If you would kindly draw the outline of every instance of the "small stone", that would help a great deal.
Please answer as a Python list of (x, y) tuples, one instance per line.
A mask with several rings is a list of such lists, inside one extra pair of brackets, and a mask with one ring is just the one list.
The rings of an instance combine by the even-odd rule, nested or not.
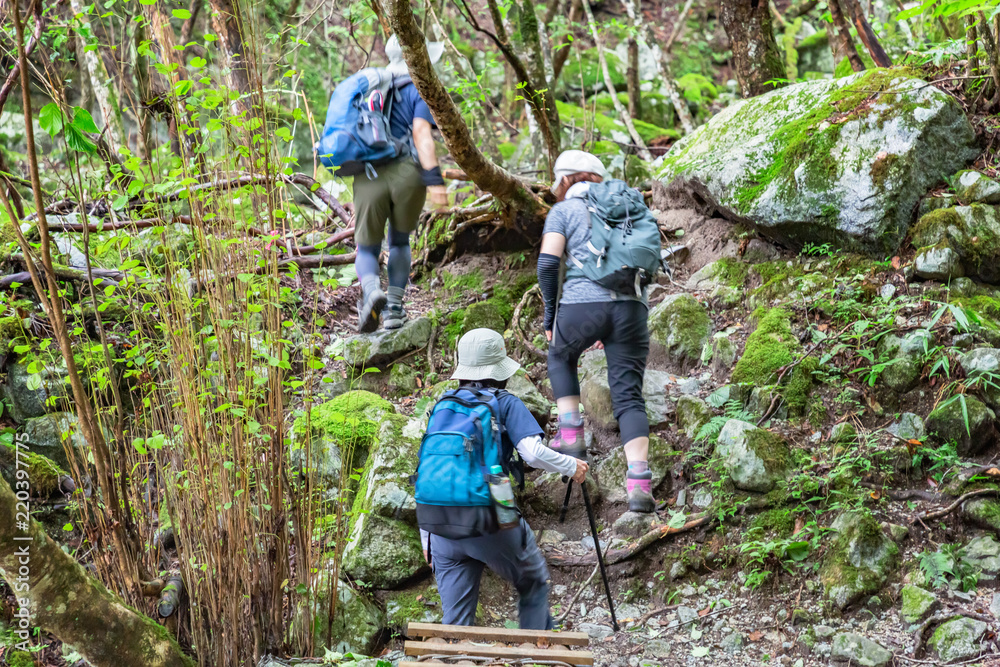
[(713, 413), (710, 407), (702, 399), (687, 395), (683, 395), (677, 399), (676, 410), (676, 416), (678, 425), (682, 432), (690, 439), (694, 439), (702, 427), (711, 420)]
[(829, 438), (830, 442), (844, 444), (857, 441), (857, 430), (853, 423), (846, 421), (837, 424), (831, 429)]
[(566, 540), (566, 536), (561, 532), (549, 529), (545, 529), (536, 533), (538, 546), (551, 545), (558, 545)]
[(791, 618), (791, 622), (793, 626), (807, 625), (815, 620), (815, 615), (807, 610), (799, 608), (797, 608), (792, 611)]
[(909, 535), (909, 527), (897, 524), (889, 524), (888, 529), (892, 540), (897, 543), (901, 543), (907, 539)]
[(587, 633), (590, 638), (597, 640), (601, 640), (614, 634), (613, 629), (609, 626), (591, 623), (582, 623), (577, 627), (581, 631)]
[(903, 440), (921, 440), (925, 435), (925, 428), (923, 420), (916, 414), (907, 412), (900, 415), (899, 421), (895, 422), (886, 429), (892, 434)]
[(840, 660), (859, 667), (883, 667), (891, 663), (893, 654), (878, 644), (864, 637), (851, 633), (841, 633), (834, 638), (831, 654), (832, 660)]
[(928, 647), (937, 653), (938, 657), (943, 664), (975, 657), (980, 654), (982, 647), (979, 640), (987, 629), (987, 623), (965, 617), (958, 617), (943, 624), (935, 630), (928, 643)]
[(972, 170), (964, 170), (957, 175), (956, 189), (958, 196), (963, 202), (971, 203), (1000, 204), (1000, 184), (979, 172)]
[(703, 509), (709, 507), (713, 501), (713, 494), (706, 488), (700, 488), (696, 491), (692, 502), (694, 507)]
[(697, 594), (696, 590), (693, 586), (689, 585), (685, 585), (680, 592), (683, 597), (691, 597)]
[(901, 615), (906, 622), (912, 624), (919, 623), (936, 608), (938, 601), (934, 594), (914, 585), (905, 585), (901, 593)]
[(624, 512), (615, 522), (613, 528), (615, 533), (624, 537), (635, 538), (642, 536), (650, 530), (656, 523), (655, 514), (640, 513), (632, 512)]
[(825, 639), (831, 637), (835, 634), (836, 630), (830, 626), (824, 625), (816, 625), (813, 629), (815, 636), (819, 639)]
[[(584, 550), (591, 551), (595, 550), (595, 542), (593, 536), (586, 536), (580, 540), (581, 545), (586, 549)], [(600, 545), (602, 552), (606, 551), (607, 547), (607, 542), (601, 539)]]
[(684, 606), (680, 606), (677, 610), (678, 619), (682, 625), (693, 623), (699, 619), (698, 611), (689, 607)]
[(675, 561), (671, 566), (669, 573), (670, 579), (674, 581), (684, 577), (687, 573), (687, 568), (682, 561)]
[(992, 596), (991, 602), (989, 607), (990, 611), (996, 618), (1000, 619), (1000, 593), (994, 593)]
[(720, 645), (724, 652), (731, 655), (739, 653), (743, 645), (743, 635), (737, 632), (733, 632), (722, 639)]
[(924, 279), (945, 282), (964, 275), (961, 259), (957, 252), (948, 246), (934, 247), (920, 249), (914, 259), (914, 267), (916, 276)]

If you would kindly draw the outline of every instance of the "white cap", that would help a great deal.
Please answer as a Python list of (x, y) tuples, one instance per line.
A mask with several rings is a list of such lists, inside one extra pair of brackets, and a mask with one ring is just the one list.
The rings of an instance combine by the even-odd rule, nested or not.
[(601, 160), (591, 153), (579, 150), (568, 150), (561, 153), (557, 159), (553, 168), (554, 180), (551, 190), (554, 193), (564, 177), (577, 173), (593, 173), (607, 179), (607, 172)]
[[(394, 75), (406, 75), (408, 71), (397, 36), (393, 34), (386, 43), (385, 50), (389, 63), (386, 68)], [(427, 42), (426, 45), (431, 64), (435, 64), (442, 56), (444, 49), (444, 42)]]

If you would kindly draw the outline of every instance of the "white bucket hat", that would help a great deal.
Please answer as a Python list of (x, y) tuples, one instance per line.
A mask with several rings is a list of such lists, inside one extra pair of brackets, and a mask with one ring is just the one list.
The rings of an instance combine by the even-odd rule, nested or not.
[(503, 381), (511, 378), (520, 367), (519, 363), (507, 356), (504, 339), (501, 334), (489, 328), (479, 328), (468, 332), (458, 341), (458, 365), (450, 379), (476, 381), (488, 379)]
[[(408, 70), (403, 55), (397, 36), (393, 34), (386, 43), (385, 50), (389, 63), (386, 68), (394, 75), (398, 76), (408, 74)], [(442, 55), (445, 47), (443, 42), (427, 42), (426, 45), (431, 64), (433, 65), (439, 61)]]
[(591, 153), (579, 150), (566, 150), (559, 155), (553, 167), (554, 180), (551, 190), (554, 194), (564, 177), (577, 173), (593, 173), (602, 177), (602, 179), (607, 178), (608, 174), (601, 160)]

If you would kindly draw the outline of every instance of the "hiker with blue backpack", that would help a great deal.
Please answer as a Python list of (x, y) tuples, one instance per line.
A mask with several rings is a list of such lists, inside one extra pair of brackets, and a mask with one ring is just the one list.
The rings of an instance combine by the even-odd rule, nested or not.
[[(660, 233), (655, 219), (645, 205), (641, 193), (619, 180), (607, 179), (604, 166), (596, 156), (579, 150), (563, 151), (554, 165), (555, 182), (551, 189), (559, 201), (547, 215), (536, 273), (545, 304), (544, 329), (549, 342), (548, 371), (559, 414), (558, 431), (549, 444), (554, 450), (584, 459), (586, 455), (577, 366), (582, 353), (596, 344), (605, 350), (613, 406), (628, 466), (625, 483), (630, 511), (650, 513), (655, 511), (648, 460), (649, 426), (642, 389), (649, 347), (647, 287), (660, 267)], [(565, 278), (560, 278), (565, 259)]]
[(549, 611), (549, 570), (532, 532), (515, 504), (509, 476), (523, 484), (523, 464), (570, 477), (582, 484), (589, 464), (543, 446), (542, 430), (523, 402), (504, 388), (520, 365), (507, 356), (503, 336), (491, 329), (475, 329), (465, 334), (458, 343), (458, 365), (451, 379), (459, 380), (459, 388), (445, 393), (432, 409), (421, 445), (415, 483), (416, 510), (424, 551), (437, 580), (445, 624), (474, 625), (481, 575), (485, 566), (514, 585), (519, 595), (519, 622), (522, 629), (552, 629), (553, 621)]
[[(428, 192), (434, 206), (447, 206), (447, 194), (437, 157), (432, 133), (433, 117), (410, 78), (397, 37), (393, 35), (386, 44), (387, 68), (364, 68), (339, 84), (332, 94), (323, 133), (316, 150), (321, 163), (339, 176), (353, 176), (353, 198), (355, 211), (356, 271), (363, 292), (358, 307), (358, 331), (368, 334), (378, 329), (380, 317), (386, 330), (401, 328), (407, 319), (403, 301), (411, 267), (410, 234), (415, 230)], [(388, 287), (382, 291), (379, 259), (388, 221), (389, 226)], [(427, 46), (432, 64), (439, 59), (443, 51), (443, 44), (430, 42)]]

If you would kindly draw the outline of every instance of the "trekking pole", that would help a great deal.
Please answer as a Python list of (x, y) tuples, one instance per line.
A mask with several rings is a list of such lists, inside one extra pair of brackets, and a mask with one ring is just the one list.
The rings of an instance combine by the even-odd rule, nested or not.
[(573, 479), (564, 477), (562, 480), (567, 481), (567, 490), (564, 498), (564, 502), (559, 515), (559, 523), (564, 523), (568, 509), (573, 485)]
[(586, 484), (580, 484), (593, 538), (600, 572), (603, 582), (610, 611), (614, 632), (619, 632), (619, 625), (616, 618), (615, 608), (606, 571), (593, 510)]

